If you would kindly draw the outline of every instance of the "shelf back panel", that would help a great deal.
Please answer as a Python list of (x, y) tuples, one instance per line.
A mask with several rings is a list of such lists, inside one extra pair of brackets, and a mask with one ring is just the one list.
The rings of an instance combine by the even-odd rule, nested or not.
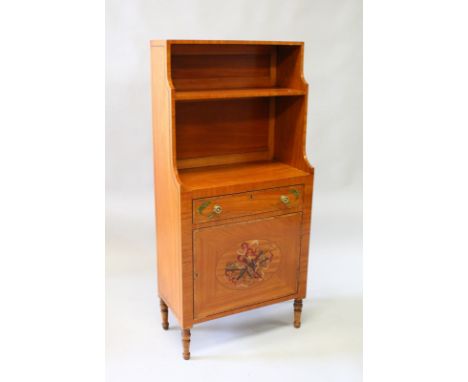
[(173, 85), (178, 90), (257, 88), (273, 87), (276, 83), (276, 46), (254, 45), (223, 45), (213, 44), (205, 45), (201, 44), (193, 45), (176, 44), (172, 46), (171, 55), (171, 74)]
[[(231, 161), (239, 161), (257, 159), (267, 159), (269, 149), (270, 111), (270, 100), (266, 98), (221, 100), (207, 102), (200, 102), (178, 103), (176, 107), (176, 152), (179, 168), (192, 167), (189, 163), (194, 163), (194, 168), (198, 162), (204, 164), (208, 161), (199, 159), (209, 157), (218, 159), (212, 164), (219, 164)], [(253, 153), (261, 153), (260, 157)]]

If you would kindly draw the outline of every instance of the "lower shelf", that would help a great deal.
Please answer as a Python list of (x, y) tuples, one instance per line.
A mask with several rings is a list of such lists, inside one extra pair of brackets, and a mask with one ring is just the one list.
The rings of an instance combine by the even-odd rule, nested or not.
[(204, 189), (220, 187), (232, 186), (249, 183), (275, 181), (286, 179), (308, 176), (311, 174), (280, 162), (265, 161), (261, 162), (245, 163), (229, 165), (207, 167), (186, 169), (179, 169), (179, 177), (186, 191), (194, 191)]
[(277, 88), (252, 88), (250, 89), (227, 89), (180, 91), (176, 91), (175, 98), (178, 101), (206, 100), (225, 99), (245, 98), (262, 97), (292, 96), (304, 95), (305, 91), (301, 89)]

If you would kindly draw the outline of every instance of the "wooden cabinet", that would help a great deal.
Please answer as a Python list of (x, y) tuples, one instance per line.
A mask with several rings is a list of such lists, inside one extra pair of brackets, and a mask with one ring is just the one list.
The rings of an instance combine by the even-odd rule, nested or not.
[(168, 329), (168, 310), (172, 312), (181, 326), (184, 358), (189, 359), (190, 329), (197, 323), (283, 301), (294, 300), (294, 326), (299, 328), (302, 303), (306, 288), (312, 193), (314, 172), (305, 156), (306, 112), (308, 87), (303, 77), (303, 42), (220, 41), (170, 41), (151, 41), (151, 58), (157, 249), (158, 287), (164, 329)]

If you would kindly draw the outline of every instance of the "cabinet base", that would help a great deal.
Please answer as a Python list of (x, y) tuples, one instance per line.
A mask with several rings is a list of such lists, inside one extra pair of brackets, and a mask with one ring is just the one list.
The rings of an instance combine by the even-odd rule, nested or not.
[[(191, 333), (190, 329), (182, 329), (181, 332), (182, 339), (183, 351), (182, 355), (184, 360), (190, 360), (190, 349)], [(302, 308), (303, 304), (302, 299), (294, 299), (294, 328), (301, 328), (301, 318)], [(168, 330), (169, 326), (168, 319), (168, 307), (162, 299), (160, 299), (160, 305), (162, 317), (162, 326), (164, 330)]]

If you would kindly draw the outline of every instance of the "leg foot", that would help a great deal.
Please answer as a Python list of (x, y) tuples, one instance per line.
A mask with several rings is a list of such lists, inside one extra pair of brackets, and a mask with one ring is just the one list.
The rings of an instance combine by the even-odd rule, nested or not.
[(300, 328), (301, 324), (301, 319), (302, 305), (302, 299), (295, 299), (294, 302), (294, 327), (296, 328)]
[(162, 318), (162, 326), (164, 330), (168, 330), (169, 326), (168, 319), (168, 307), (165, 302), (161, 299), (160, 300), (160, 307)]
[(185, 360), (189, 360), (190, 358), (190, 350), (189, 352), (190, 344), (190, 338), (191, 336), (190, 329), (183, 329), (182, 332), (183, 353), (183, 357)]

